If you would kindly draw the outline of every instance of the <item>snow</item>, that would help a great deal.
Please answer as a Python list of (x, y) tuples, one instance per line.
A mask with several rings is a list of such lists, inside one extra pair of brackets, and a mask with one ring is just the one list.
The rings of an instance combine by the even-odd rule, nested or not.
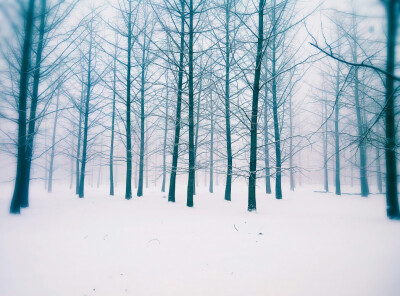
[(123, 187), (119, 186), (114, 197), (107, 196), (107, 188), (87, 188), (87, 197), (79, 200), (71, 190), (58, 186), (60, 190), (48, 195), (36, 185), (31, 196), (31, 206), (19, 216), (8, 215), (10, 189), (4, 189), (0, 195), (0, 296), (53, 295), (114, 295), (287, 295), (382, 296), (399, 295), (400, 283), (400, 222), (388, 220), (385, 216), (385, 201), (383, 195), (374, 195), (369, 198), (352, 195), (337, 196), (330, 194), (312, 192), (316, 186), (297, 189), (294, 193), (286, 191), (282, 201), (263, 194), (261, 187), (257, 197), (257, 212), (247, 212), (247, 187), (234, 184), (232, 202), (223, 201), (223, 188), (216, 188), (217, 193), (209, 194), (205, 189), (199, 187), (194, 209), (185, 206), (185, 186), (179, 189), (175, 204), (167, 202), (166, 194), (155, 188), (146, 189), (145, 196), (127, 201), (123, 197)]

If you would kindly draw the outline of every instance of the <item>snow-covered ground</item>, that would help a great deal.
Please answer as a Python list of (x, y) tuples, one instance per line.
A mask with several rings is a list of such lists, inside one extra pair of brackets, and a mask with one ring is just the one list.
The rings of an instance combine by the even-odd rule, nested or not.
[(314, 187), (296, 189), (295, 193), (285, 192), (284, 200), (277, 200), (260, 192), (257, 197), (257, 212), (247, 213), (247, 188), (234, 186), (233, 202), (223, 201), (223, 188), (217, 188), (217, 193), (211, 194), (199, 187), (194, 209), (185, 207), (185, 185), (178, 191), (176, 204), (167, 203), (166, 195), (155, 189), (148, 189), (143, 197), (124, 200), (121, 185), (115, 197), (107, 196), (107, 188), (95, 189), (88, 187), (86, 197), (80, 200), (67, 188), (48, 195), (36, 187), (31, 198), (31, 207), (18, 216), (8, 215), (10, 192), (5, 189), (0, 194), (0, 296), (10, 296), (157, 295), (274, 295), (391, 296), (400, 296), (400, 223), (386, 219), (384, 195), (374, 195), (366, 199), (352, 195), (338, 196), (313, 192)]

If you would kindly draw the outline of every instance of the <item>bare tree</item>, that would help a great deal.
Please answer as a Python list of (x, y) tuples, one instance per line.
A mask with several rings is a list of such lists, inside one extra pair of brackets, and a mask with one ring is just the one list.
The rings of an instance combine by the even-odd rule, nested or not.
[(397, 182), (397, 164), (395, 151), (396, 147), (395, 117), (394, 106), (394, 102), (395, 92), (393, 74), (394, 76), (395, 54), (397, 29), (397, 25), (399, 9), (399, 1), (393, 0), (386, 1), (387, 21), (387, 43), (386, 82), (386, 91), (385, 100), (386, 104), (385, 113), (385, 125), (386, 143), (385, 147), (386, 169), (386, 188), (387, 210), (387, 216), (392, 219), (400, 219), (400, 214), (398, 201)]
[(250, 146), (250, 167), (249, 169), (250, 173), (249, 177), (248, 196), (248, 211), (252, 211), (256, 210), (256, 180), (257, 158), (257, 135), (258, 113), (258, 104), (260, 88), (260, 81), (262, 64), (263, 52), (264, 30), (264, 18), (265, 0), (260, 0), (259, 3), (257, 12), (258, 14), (258, 24), (257, 47), (257, 51), (255, 69), (253, 89), (250, 135), (251, 139)]
[(24, 39), (22, 47), (22, 58), (20, 76), (18, 106), (18, 145), (17, 168), (14, 191), (10, 208), (10, 213), (19, 215), (24, 196), (24, 183), (27, 177), (26, 156), (26, 114), (28, 90), (28, 83), (30, 68), (31, 44), (32, 40), (34, 16), (34, 9), (35, 1), (31, 0), (28, 3), (28, 7), (25, 20)]

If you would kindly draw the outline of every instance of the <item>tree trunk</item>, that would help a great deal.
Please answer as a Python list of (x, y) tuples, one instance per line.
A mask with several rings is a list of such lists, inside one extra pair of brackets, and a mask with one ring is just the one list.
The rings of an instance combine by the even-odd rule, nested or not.
[(385, 147), (386, 169), (386, 190), (387, 216), (392, 219), (395, 218), (400, 218), (397, 187), (397, 171), (396, 146), (395, 112), (394, 108), (395, 104), (394, 101), (395, 97), (394, 88), (394, 79), (390, 75), (394, 75), (396, 41), (398, 13), (398, 6), (396, 6), (396, 0), (388, 0), (386, 5), (388, 25), (387, 36), (387, 60), (386, 71), (389, 75), (386, 75), (386, 94), (385, 125), (386, 143)]
[[(303, 152), (299, 151), (298, 156), (298, 165), (300, 169), (302, 166), (302, 156), (301, 158), (302, 153)], [(302, 174), (300, 172), (298, 179), (298, 183), (300, 188), (302, 185)], [(309, 159), (306, 160), (308, 160), (307, 163), (309, 163)]]
[(209, 192), (212, 193), (213, 193), (213, 176), (214, 158), (213, 160), (214, 152), (214, 118), (213, 99), (212, 93), (211, 91), (210, 100), (210, 105), (211, 113), (210, 111), (211, 119), (211, 130), (210, 149), (210, 173)]
[(290, 172), (289, 170), (290, 178), (290, 190), (293, 191), (294, 191), (295, 185), (294, 180), (293, 161), (293, 123), (292, 104), (292, 98), (290, 95), (289, 100), (289, 146), (290, 146), (289, 149), (290, 150), (289, 155), (289, 160)]
[(52, 140), (51, 153), (50, 160), (49, 173), (48, 188), (48, 192), (51, 193), (52, 192), (53, 176), (54, 161), (55, 155), (56, 135), (57, 126), (58, 118), (59, 100), (60, 90), (60, 86), (58, 86), (56, 104), (56, 108), (54, 121), (53, 128)]
[(78, 109), (79, 111), (79, 118), (78, 133), (78, 137), (76, 163), (76, 193), (78, 196), (79, 192), (80, 170), (79, 165), (80, 167), (80, 153), (81, 149), (82, 131), (83, 104), (84, 100), (85, 92), (85, 87), (83, 81), (82, 84), (82, 88), (80, 102)]
[(195, 164), (195, 160), (194, 137), (194, 120), (193, 116), (194, 108), (194, 102), (193, 65), (193, 56), (194, 28), (193, 19), (194, 15), (193, 6), (193, 0), (189, 0), (189, 40), (188, 44), (189, 50), (188, 56), (189, 70), (188, 76), (189, 84), (188, 82), (189, 94), (189, 171), (187, 193), (187, 207), (193, 207), (193, 190), (194, 186)]
[[(74, 173), (74, 159), (72, 155), (70, 157), (70, 182), (69, 189), (72, 189), (73, 185)], [(72, 152), (75, 145), (74, 141), (73, 141), (70, 148), (71, 150)]]
[(92, 164), (91, 168), (90, 181), (91, 188), (93, 188), (94, 184), (94, 167)]
[(350, 176), (351, 184), (352, 189), (354, 185), (354, 176), (353, 172), (354, 168), (354, 166), (351, 162), (350, 168), (351, 170)]
[(34, 9), (35, 0), (29, 0), (28, 8), (26, 17), (24, 41), (22, 51), (22, 59), (20, 75), (19, 87), (18, 110), (18, 135), (17, 166), (15, 184), (13, 195), (10, 207), (10, 214), (20, 214), (20, 208), (24, 198), (24, 184), (26, 181), (26, 174), (27, 170), (26, 165), (26, 119), (27, 99), (29, 83), (30, 61), (33, 25)]
[(38, 101), (38, 96), (39, 86), (41, 74), (41, 68), (42, 56), (44, 44), (45, 21), (46, 19), (46, 0), (41, 0), (41, 11), (39, 33), (38, 45), (36, 53), (35, 72), (34, 70), (33, 87), (31, 101), (30, 111), (30, 115), (28, 127), (27, 141), (26, 152), (26, 178), (25, 180), (23, 197), (21, 201), (21, 207), (29, 207), (29, 186), (30, 182), (31, 166), (34, 146), (34, 142), (36, 119), (36, 113)]
[[(200, 77), (200, 85), (199, 89), (197, 105), (196, 124), (195, 142), (194, 147), (195, 151), (194, 156), (194, 161), (196, 167), (197, 152), (198, 150), (199, 127), (200, 117), (200, 108), (202, 85), (202, 77)], [(196, 175), (196, 171), (195, 169), (194, 178), (195, 180), (194, 183), (193, 193), (195, 196), (196, 192), (197, 180)]]
[[(148, 137), (146, 137), (145, 142), (145, 166), (144, 166), (145, 168), (144, 173), (145, 171), (146, 187), (147, 189), (149, 186), (149, 165), (148, 160), (149, 158), (147, 156), (149, 152), (148, 151), (148, 145), (149, 141)], [(145, 130), (147, 130), (147, 124), (145, 127)]]
[[(140, 144), (139, 175), (139, 180), (138, 185), (137, 196), (139, 197), (143, 196), (143, 182), (144, 170), (144, 166), (145, 140), (146, 142), (145, 135), (145, 112), (144, 108), (145, 102), (144, 103), (145, 87), (145, 61), (146, 41), (146, 37), (144, 37), (143, 47), (142, 52), (141, 77), (141, 87), (140, 92), (141, 96), (140, 101)], [(147, 165), (145, 170), (148, 170)]]
[(97, 188), (99, 188), (101, 183), (101, 165), (99, 165), (98, 175), (97, 182)]
[(168, 97), (169, 93), (168, 84), (168, 75), (167, 77), (167, 87), (166, 91), (167, 91), (166, 95), (165, 108), (165, 115), (164, 132), (163, 151), (163, 173), (162, 186), (161, 191), (164, 192), (165, 192), (166, 177), (166, 150), (167, 144), (168, 124), (168, 103), (169, 98)]
[[(265, 85), (264, 106), (264, 154), (265, 172), (266, 176), (265, 177), (265, 186), (266, 194), (271, 194), (270, 168), (269, 153), (269, 136), (268, 131), (269, 133), (268, 116), (268, 88), (266, 83)], [(266, 65), (265, 70), (265, 74), (266, 78), (265, 81), (267, 81), (267, 63), (265, 63)]]
[(97, 184), (97, 188), (99, 188), (101, 183), (101, 179), (102, 175), (101, 177), (102, 169), (102, 160), (103, 150), (103, 146), (101, 143), (101, 150), (99, 160), (99, 168), (98, 175)]
[[(110, 153), (109, 164), (110, 189), (110, 193), (109, 193), (112, 197), (114, 194), (114, 163), (113, 165), (114, 159), (114, 148), (115, 126), (115, 120), (116, 98), (116, 68), (117, 50), (117, 46), (115, 46), (114, 58), (113, 77), (113, 91), (112, 112), (111, 133)], [(116, 44), (117, 42), (117, 37), (116, 39)]]
[(229, 0), (226, 3), (226, 8), (225, 12), (226, 20), (225, 28), (226, 32), (225, 41), (225, 53), (226, 57), (225, 64), (225, 112), (226, 134), (227, 160), (226, 186), (225, 187), (225, 200), (230, 201), (231, 199), (232, 172), (232, 165), (233, 161), (232, 152), (231, 134), (230, 119), (230, 50), (230, 28), (229, 30), (230, 17), (231, 1)]
[(88, 127), (89, 105), (91, 89), (91, 72), (92, 52), (93, 32), (91, 27), (90, 30), (90, 34), (88, 62), (88, 70), (87, 77), (86, 92), (85, 109), (84, 118), (83, 137), (83, 141), (82, 145), (83, 145), (81, 165), (80, 175), (79, 190), (79, 198), (84, 198), (85, 173), (87, 158), (87, 153), (88, 131)]
[(327, 112), (327, 103), (325, 100), (324, 102), (323, 119), (324, 125), (323, 130), (323, 149), (324, 169), (324, 188), (325, 192), (329, 192), (329, 185), (328, 166), (328, 131)]
[(280, 136), (278, 114), (277, 92), (276, 75), (276, 24), (275, 26), (276, 20), (276, 0), (274, 0), (273, 7), (272, 19), (273, 29), (272, 36), (273, 34), (272, 47), (272, 90), (273, 112), (274, 126), (275, 146), (276, 162), (275, 185), (275, 193), (276, 199), (282, 199), (281, 176), (281, 157)]
[(251, 138), (250, 141), (250, 159), (248, 197), (248, 211), (252, 211), (256, 210), (256, 186), (257, 152), (257, 127), (258, 109), (258, 105), (260, 86), (260, 81), (263, 53), (263, 32), (264, 4), (264, 0), (259, 0), (258, 21), (258, 32), (257, 51), (255, 72), (253, 89), (252, 104), (251, 122), (250, 133)]
[(127, 73), (126, 82), (127, 88), (126, 111), (126, 157), (127, 165), (126, 178), (125, 199), (130, 200), (132, 197), (132, 154), (131, 131), (131, 62), (132, 40), (132, 4), (130, 0), (129, 2), (128, 28), (128, 33), (127, 40), (128, 44), (127, 53)]
[(339, 62), (337, 66), (336, 83), (336, 94), (335, 115), (335, 194), (337, 195), (341, 195), (341, 191), (340, 172), (340, 156), (339, 135), (339, 94), (339, 74), (340, 76)]
[(376, 172), (377, 182), (378, 192), (381, 193), (382, 193), (382, 175), (381, 171), (380, 154), (379, 149), (380, 148), (376, 147)]
[[(361, 111), (359, 95), (359, 87), (358, 70), (357, 66), (354, 70), (354, 92), (355, 102), (357, 121), (359, 142), (360, 164), (359, 168), (360, 170), (360, 178), (361, 192), (361, 196), (366, 197), (369, 195), (369, 189), (367, 175), (367, 170), (366, 168), (367, 164), (366, 147), (366, 143), (364, 140), (364, 136), (363, 125), (364, 127), (363, 119), (361, 115)], [(356, 36), (354, 36), (353, 62), (357, 64), (357, 47)]]
[(118, 163), (115, 167), (115, 171), (114, 169), (115, 173), (115, 177), (114, 179), (115, 185), (114, 183), (116, 189), (118, 186)]
[(174, 145), (173, 150), (172, 166), (171, 170), (169, 190), (168, 197), (168, 201), (175, 202), (175, 195), (176, 179), (178, 159), (179, 146), (181, 122), (181, 110), (183, 86), (184, 58), (185, 32), (185, 11), (184, 13), (185, 2), (184, 0), (180, 0), (181, 8), (181, 20), (180, 43), (180, 51), (179, 64), (178, 83), (177, 87), (178, 91), (176, 112), (175, 125)]
[[(44, 174), (45, 188), (43, 189), (47, 190), (48, 176), (48, 155), (47, 151), (43, 154), (45, 154)], [(44, 145), (46, 150), (47, 148), (47, 129), (46, 124), (45, 122), (44, 133), (44, 140), (45, 144)]]
[(138, 165), (140, 157), (139, 153), (138, 155), (137, 153), (137, 158), (134, 164), (135, 165), (134, 170), (135, 174), (134, 175), (134, 184), (136, 190), (138, 187)]

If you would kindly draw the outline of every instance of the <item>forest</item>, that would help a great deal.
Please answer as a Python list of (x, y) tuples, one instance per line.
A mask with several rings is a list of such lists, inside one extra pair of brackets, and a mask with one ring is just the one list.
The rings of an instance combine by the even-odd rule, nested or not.
[(400, 91), (399, 0), (327, 0), (323, 1), (271, 0), (0, 0), (0, 262), (0, 295), (398, 295), (400, 264), (400, 216), (398, 193), (399, 104), (396, 100)]

